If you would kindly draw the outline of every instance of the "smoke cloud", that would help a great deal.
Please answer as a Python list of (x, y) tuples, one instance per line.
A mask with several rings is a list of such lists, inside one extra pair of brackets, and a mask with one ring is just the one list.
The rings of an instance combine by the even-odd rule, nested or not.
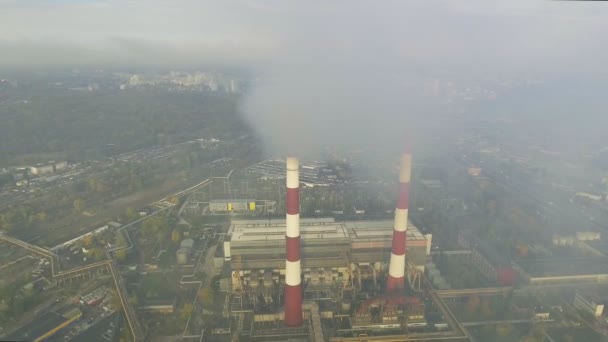
[(490, 5), (485, 2), (474, 1), (478, 6), (461, 6), (449, 1), (429, 2), (423, 5), (390, 1), (374, 4), (355, 2), (285, 10), (288, 19), (275, 27), (280, 34), (276, 50), (269, 62), (255, 69), (257, 77), (242, 106), (243, 114), (263, 137), (271, 153), (307, 155), (336, 147), (401, 149), (407, 141), (422, 145), (450, 130), (443, 122), (448, 116), (457, 112), (458, 108), (441, 105), (437, 98), (427, 96), (421, 91), (425, 77), (465, 80), (489, 80), (511, 74), (533, 77), (560, 74), (589, 74), (597, 71), (597, 56), (607, 52), (592, 45), (608, 32), (592, 20), (584, 20), (584, 8), (567, 16), (567, 9), (535, 2), (502, 2)]

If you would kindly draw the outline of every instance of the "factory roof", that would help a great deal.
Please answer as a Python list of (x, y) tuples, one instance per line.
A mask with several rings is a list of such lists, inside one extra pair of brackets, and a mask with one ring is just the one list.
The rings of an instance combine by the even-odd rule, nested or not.
[[(231, 241), (236, 242), (269, 240), (285, 240), (285, 220), (250, 220), (248, 221), (233, 221), (229, 232), (231, 235)], [(344, 224), (326, 220), (313, 219), (311, 220), (301, 220), (300, 225), (300, 232), (302, 239), (317, 239), (348, 238), (348, 233)]]
[(555, 258), (551, 259), (521, 260), (516, 263), (533, 277), (567, 276), (576, 275), (608, 274), (608, 258), (604, 257), (577, 257), (573, 258)]
[[(392, 237), (394, 222), (391, 220), (381, 220), (377, 221), (355, 221), (345, 222), (346, 227), (352, 232), (354, 239), (367, 239)], [(408, 228), (406, 234), (407, 241), (425, 240), (426, 238), (412, 222), (408, 222)]]
[(249, 202), (256, 201), (252, 199), (214, 199), (209, 201), (211, 203), (234, 203)]
[[(393, 220), (369, 221), (357, 221), (335, 222), (333, 218), (306, 218), (300, 220), (300, 232), (302, 240), (327, 239), (350, 239), (348, 240), (391, 239), (393, 232)], [(284, 240), (285, 236), (285, 219), (271, 219), (269, 220), (233, 220), (229, 232), (232, 242), (260, 241), (277, 240)], [(411, 222), (408, 224), (407, 239), (409, 241), (426, 240), (426, 238)]]

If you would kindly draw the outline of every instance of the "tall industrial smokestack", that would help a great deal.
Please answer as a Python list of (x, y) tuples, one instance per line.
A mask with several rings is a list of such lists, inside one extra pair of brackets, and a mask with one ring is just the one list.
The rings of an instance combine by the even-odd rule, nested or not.
[(404, 152), (401, 157), (399, 179), (400, 184), (399, 195), (395, 212), (394, 228), (393, 233), (391, 254), (389, 268), (389, 276), (387, 282), (387, 292), (397, 291), (403, 289), (405, 285), (405, 262), (406, 234), (408, 222), (409, 188), (410, 188), (411, 168), (412, 157), (411, 152)]
[(300, 254), (300, 237), (299, 214), (300, 207), (299, 198), (299, 163), (297, 158), (288, 157), (286, 161), (286, 184), (287, 188), (286, 205), (286, 262), (285, 285), (285, 294), (284, 323), (288, 326), (297, 326), (301, 325), (303, 321), (302, 312), (302, 294), (301, 277)]

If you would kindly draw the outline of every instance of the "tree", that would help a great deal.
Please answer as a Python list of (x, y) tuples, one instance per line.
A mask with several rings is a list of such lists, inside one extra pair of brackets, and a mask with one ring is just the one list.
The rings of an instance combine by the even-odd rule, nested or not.
[(82, 212), (85, 208), (86, 206), (86, 202), (82, 199), (78, 198), (73, 201), (73, 205), (74, 209), (78, 212)]
[(126, 209), (126, 215), (128, 220), (134, 220), (138, 218), (138, 214), (134, 208), (130, 207)]
[(477, 312), (480, 306), (481, 301), (480, 300), (479, 296), (475, 295), (469, 297), (469, 298), (465, 304), (465, 309), (469, 314), (473, 314)]
[(504, 337), (510, 334), (513, 330), (513, 325), (512, 325), (508, 323), (500, 323), (496, 325), (496, 332), (498, 336), (503, 337)]
[(175, 243), (178, 244), (181, 239), (181, 234), (177, 229), (173, 229), (171, 236), (171, 240)]
[(124, 261), (126, 258), (127, 254), (125, 250), (123, 249), (116, 251), (114, 255), (115, 255), (115, 258), (119, 261)]
[(41, 211), (36, 214), (36, 220), (41, 223), (42, 223), (46, 220), (47, 216), (47, 213), (45, 211)]
[(199, 302), (206, 306), (210, 306), (213, 304), (214, 296), (213, 291), (208, 287), (204, 288), (201, 288), (197, 294), (197, 298)]
[(82, 240), (84, 246), (88, 248), (92, 246), (93, 240), (93, 236), (91, 233), (90, 235), (86, 235)]
[(115, 310), (120, 310), (122, 306), (122, 304), (120, 298), (117, 291), (115, 289), (111, 291), (111, 298), (110, 303), (111, 307)]
[(93, 256), (93, 258), (97, 260), (101, 260), (103, 259), (105, 255), (105, 251), (101, 248), (94, 248), (90, 250), (89, 250), (88, 254), (92, 256)]
[(189, 318), (193, 310), (193, 305), (190, 303), (186, 303), (182, 308), (180, 311), (180, 318), (185, 321), (186, 320)]
[(486, 299), (481, 300), (480, 311), (481, 315), (485, 318), (488, 318), (492, 316), (494, 313), (494, 312), (490, 306), (490, 304), (488, 300)]
[(544, 341), (544, 337), (531, 336), (527, 336), (519, 340), (519, 342), (542, 342)]

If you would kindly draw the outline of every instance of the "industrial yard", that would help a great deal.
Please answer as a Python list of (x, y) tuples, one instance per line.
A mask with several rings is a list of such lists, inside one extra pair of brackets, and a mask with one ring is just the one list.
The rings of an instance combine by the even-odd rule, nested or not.
[[(602, 235), (593, 229), (556, 233), (532, 239), (505, 237), (491, 241), (477, 225), (461, 226), (479, 204), (472, 199), (453, 197), (458, 184), (493, 191), (480, 168), (465, 169), (452, 184), (426, 163), (413, 169), (411, 155), (405, 154), (392, 170), (400, 182), (360, 182), (362, 176), (343, 164), (313, 162), (290, 168), (275, 158), (205, 180), (179, 192), (146, 205), (48, 249), (3, 234), (1, 275), (12, 276), (11, 289), (18, 300), (4, 303), (12, 310), (24, 304), (19, 321), (5, 324), (4, 337), (76, 340), (103, 339), (161, 340), (178, 336), (185, 340), (234, 341), (300, 341), (419, 340), (482, 340), (495, 335), (507, 341), (535, 336), (553, 336), (564, 324), (578, 327), (574, 336), (590, 336), (607, 328), (602, 306), (608, 296), (602, 286), (608, 280)], [(514, 208), (509, 216), (501, 216), (494, 224), (499, 227), (523, 220), (533, 221), (525, 210)], [(586, 318), (594, 317), (592, 324), (580, 325)]]

